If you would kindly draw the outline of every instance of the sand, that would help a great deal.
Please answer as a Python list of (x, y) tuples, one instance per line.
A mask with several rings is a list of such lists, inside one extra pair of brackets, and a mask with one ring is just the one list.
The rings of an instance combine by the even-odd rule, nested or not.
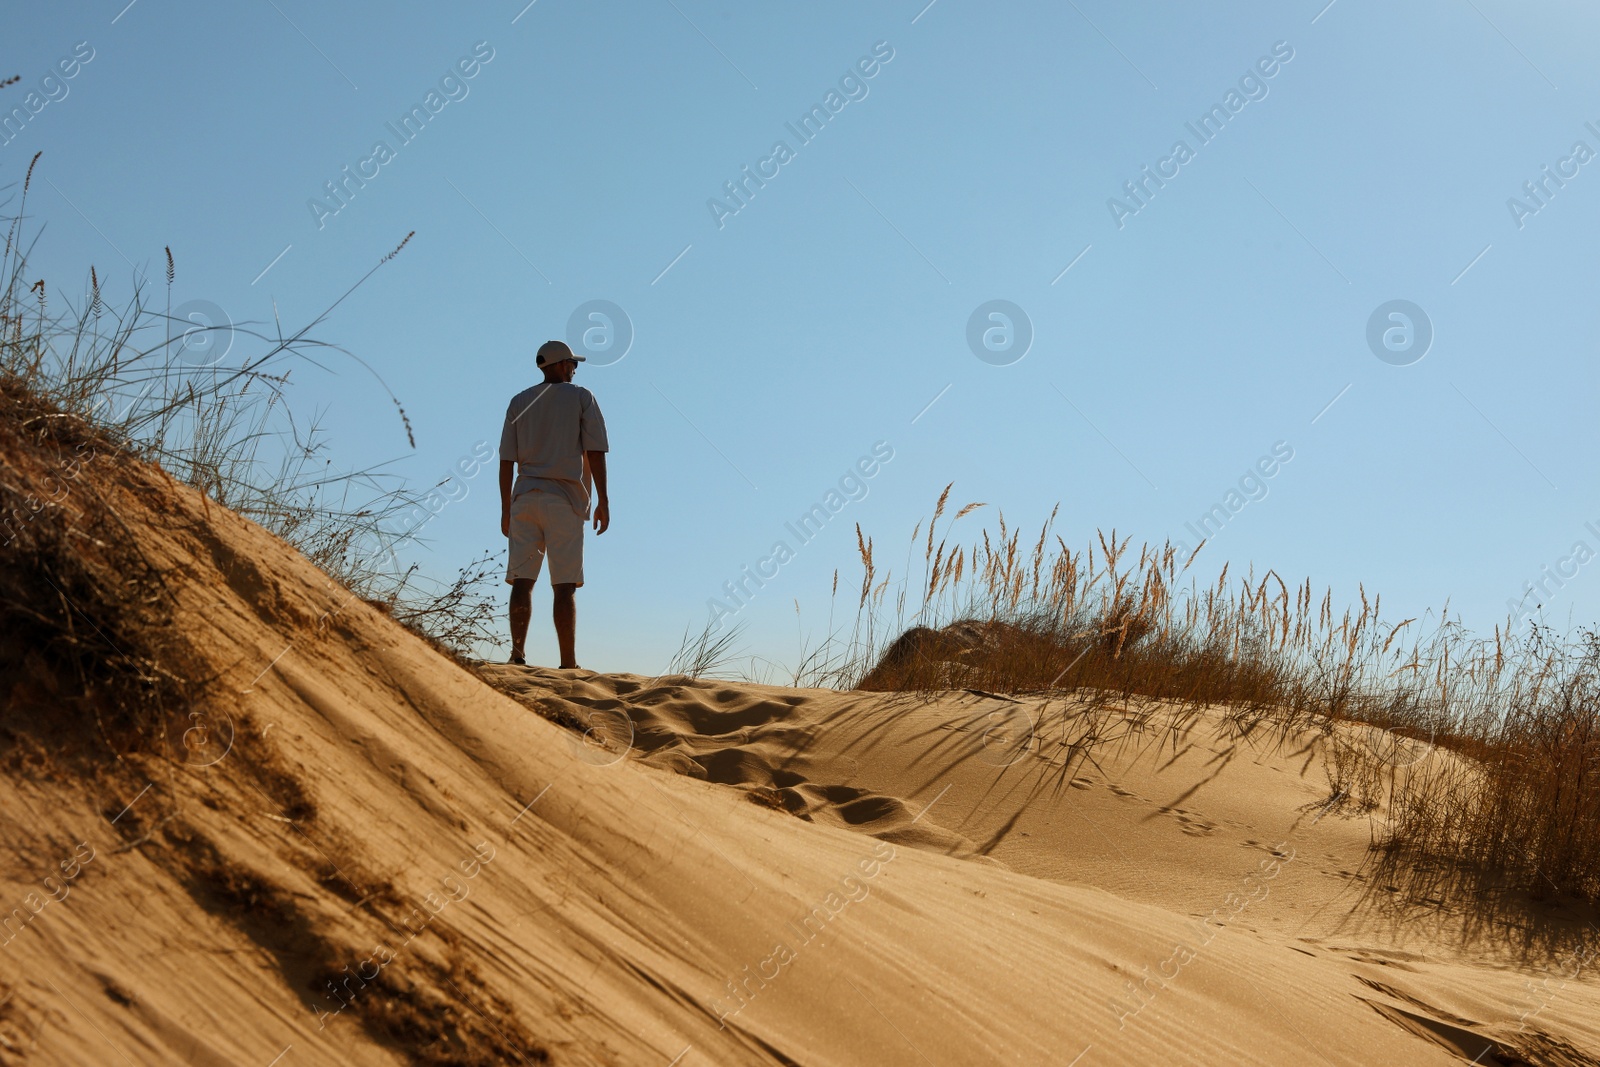
[[(0, 780), (5, 851), (0, 909), (10, 914), (0, 951), (0, 1062), (51, 1064), (383, 1064), (417, 1062), (692, 1065), (709, 1064), (1301, 1064), (1600, 1063), (1600, 986), (1574, 961), (1528, 954), (1483, 933), (1464, 912), (1399, 904), (1369, 874), (1373, 812), (1331, 805), (1323, 742), (1313, 735), (1237, 737), (1217, 712), (1174, 722), (1162, 709), (1109, 710), (1092, 759), (1065, 759), (1048, 722), (1073, 702), (960, 693), (925, 700), (714, 681), (493, 666), (467, 671), (329, 581), (273, 536), (152, 474), (161, 502), (122, 512), (178, 591), (181, 627), (207, 653), (218, 681), (188, 744), (91, 783), (67, 773), (10, 769)], [(549, 717), (588, 723), (587, 739)]]

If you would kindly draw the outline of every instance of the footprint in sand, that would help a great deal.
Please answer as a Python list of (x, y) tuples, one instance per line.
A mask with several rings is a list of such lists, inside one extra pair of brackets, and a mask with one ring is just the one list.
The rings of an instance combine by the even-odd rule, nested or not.
[(1183, 832), (1192, 836), (1209, 836), (1215, 832), (1218, 826), (1214, 823), (1195, 813), (1180, 809), (1163, 806), (1158, 809), (1161, 813), (1175, 815), (1177, 820), (1181, 825)]

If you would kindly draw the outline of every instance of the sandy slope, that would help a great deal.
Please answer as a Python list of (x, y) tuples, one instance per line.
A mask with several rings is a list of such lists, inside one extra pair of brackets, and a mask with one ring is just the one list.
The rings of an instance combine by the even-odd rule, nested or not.
[[(138, 760), (100, 786), (13, 765), (0, 780), (5, 856), (0, 905), (12, 915), (0, 954), (0, 1061), (34, 1063), (355, 1064), (408, 1062), (406, 1034), (490, 1050), (456, 1062), (670, 1064), (1453, 1063), (1481, 1053), (1485, 1034), (1543, 1063), (1587, 1063), (1600, 1043), (1600, 989), (1587, 977), (1530, 991), (1540, 966), (1482, 962), (1451, 940), (1344, 927), (1335, 915), (1366, 850), (1366, 823), (1316, 812), (1329, 793), (1313, 750), (1235, 745), (1203, 718), (1173, 748), (1131, 741), (1076, 769), (1058, 792), (1033, 789), (1053, 765), (1031, 753), (1009, 767), (978, 739), (995, 722), (1017, 724), (1015, 704), (961, 695), (930, 704), (756, 686), (492, 668), (499, 693), (329, 583), (270, 536), (177, 487), (161, 483), (158, 504), (121, 503), (182, 600), (181, 623), (207, 651), (219, 678), (197, 735), (170, 760)], [(588, 741), (530, 711), (529, 703), (591, 723)], [(313, 981), (341, 971), (348, 1008)]]
[[(1152, 956), (1107, 960), (1119, 978), (1073, 1015), (1085, 1031), (1111, 1035), (1096, 1047), (1112, 1062), (1149, 1062), (1121, 1042), (1130, 1029), (1180, 1009), (1168, 999), (1186, 986), (1215, 995), (1217, 978), (1235, 982), (1234, 1021), (1216, 1023), (1209, 1007), (1179, 1024), (1252, 1036), (1213, 1050), (1249, 1062), (1262, 1055), (1257, 1028), (1279, 1024), (1304, 1034), (1313, 1014), (1331, 1010), (1321, 996), (1315, 1009), (1283, 1003), (1283, 987), (1269, 976), (1285, 951), (1322, 965), (1321, 992), (1339, 991), (1341, 1009), (1364, 1004), (1335, 1045), (1310, 1044), (1333, 1062), (1377, 1062), (1370, 1023), (1377, 1018), (1472, 1060), (1498, 1041), (1537, 1062), (1590, 1063), (1600, 1045), (1600, 991), (1585, 981), (1594, 962), (1566, 951), (1541, 954), (1522, 939), (1486, 935), (1482, 916), (1460, 909), (1400, 905), (1372, 871), (1370, 840), (1385, 811), (1335, 804), (1324, 765), (1325, 743), (1311, 732), (1240, 735), (1217, 713), (1182, 716), (1161, 708), (1088, 710), (1079, 702), (958, 693), (930, 701), (898, 696), (491, 667), (485, 672), (497, 686), (536, 706), (590, 723), (593, 736), (647, 764), (739, 788), (817, 825), (847, 828), (895, 843), (1081, 888), (1090, 887), (1188, 919), (1190, 925)], [(1081, 737), (1093, 716), (1100, 740), (1069, 760), (1056, 741)], [(1548, 908), (1548, 924), (1582, 940), (1583, 917)], [(1426, 1062), (1430, 1049), (1408, 1048), (1402, 1062)], [(1102, 1007), (1111, 1024), (1104, 1031), (1093, 1007)], [(988, 887), (973, 873), (974, 895)]]

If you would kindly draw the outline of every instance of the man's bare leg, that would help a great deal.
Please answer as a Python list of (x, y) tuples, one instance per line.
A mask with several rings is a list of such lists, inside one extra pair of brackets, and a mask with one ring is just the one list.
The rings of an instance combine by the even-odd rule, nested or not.
[(534, 579), (514, 579), (510, 596), (508, 613), (511, 633), (512, 649), (511, 656), (513, 661), (525, 659), (525, 642), (532, 614), (531, 595), (534, 584)]
[(575, 629), (576, 621), (575, 595), (576, 583), (553, 584), (553, 602), (552, 615), (560, 651), (560, 669), (577, 669), (575, 654)]

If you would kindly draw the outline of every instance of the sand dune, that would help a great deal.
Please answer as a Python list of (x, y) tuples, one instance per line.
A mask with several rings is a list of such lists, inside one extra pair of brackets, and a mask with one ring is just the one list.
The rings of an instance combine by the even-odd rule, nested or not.
[[(1593, 990), (1569, 979), (1590, 966), (1579, 957), (1533, 957), (1521, 942), (1485, 936), (1480, 917), (1458, 909), (1399, 904), (1372, 869), (1369, 841), (1384, 812), (1331, 802), (1325, 740), (1316, 731), (1241, 733), (1218, 712), (1184, 715), (1159, 708), (1093, 710), (1067, 698), (1019, 700), (968, 691), (933, 699), (666, 679), (590, 675), (496, 666), (483, 672), (493, 684), (519, 698), (591, 724), (593, 739), (646, 763), (742, 790), (756, 802), (780, 807), (802, 819), (1067, 885), (1097, 889), (1198, 922), (1155, 959), (1112, 964), (1129, 978), (1103, 998), (1120, 1034), (1186, 980), (1227, 929), (1333, 967), (1352, 1000), (1414, 1035), (1473, 1060), (1497, 1041), (1536, 1062), (1592, 1062), (1600, 1035)], [(1270, 982), (1240, 974), (1258, 1009), (1268, 1010)], [(1099, 741), (1082, 754), (1067, 754), (1062, 743), (1082, 736), (1092, 718)], [(1582, 918), (1551, 908), (1549, 919), (1582, 928)], [(1563, 1013), (1555, 1002), (1584, 987)], [(1228, 1053), (1250, 1060), (1247, 1047)]]
[[(154, 473), (135, 468), (106, 490), (174, 591), (177, 624), (215, 670), (211, 701), (163, 760), (141, 755), (88, 776), (68, 743), (13, 746), (3, 778), (6, 930), (0, 954), (0, 1063), (305, 1064), (315, 1063), (846, 1064), (1594, 1063), (1600, 1043), (1600, 986), (1557, 961), (1523, 961), (1461, 937), (1457, 917), (1398, 914), (1363, 876), (1370, 818), (1333, 809), (1314, 738), (1239, 739), (1211, 714), (1169, 734), (1159, 718), (1068, 763), (1049, 724), (1024, 743), (1041, 705), (966, 692), (931, 701), (730, 683), (495, 667), (473, 675), (337, 587), (271, 536)], [(7, 721), (48, 739), (45, 704), (13, 704)]]

